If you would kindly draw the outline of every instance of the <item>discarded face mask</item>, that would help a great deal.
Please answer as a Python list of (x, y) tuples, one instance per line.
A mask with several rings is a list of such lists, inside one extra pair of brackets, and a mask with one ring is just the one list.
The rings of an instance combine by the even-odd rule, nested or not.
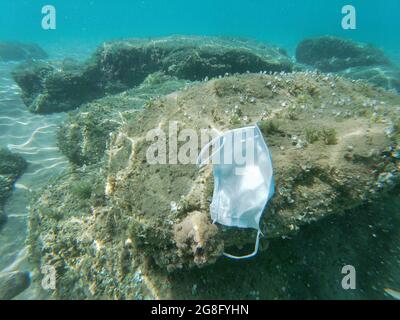
[[(259, 127), (255, 126), (242, 128), (229, 131), (217, 137), (203, 148), (197, 160), (198, 166), (203, 166), (211, 161), (213, 166), (214, 184), (213, 198), (210, 208), (212, 221), (225, 226), (254, 229), (258, 230), (254, 252), (248, 255), (239, 257), (224, 253), (227, 257), (235, 259), (245, 259), (255, 256), (258, 252), (260, 236), (261, 236), (260, 223), (261, 218), (267, 204), (274, 194), (273, 168), (270, 153)], [(211, 146), (214, 154), (206, 157)]]

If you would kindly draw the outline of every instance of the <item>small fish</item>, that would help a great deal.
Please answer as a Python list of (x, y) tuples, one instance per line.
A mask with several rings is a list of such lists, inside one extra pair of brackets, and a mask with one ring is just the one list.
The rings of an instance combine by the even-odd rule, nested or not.
[(400, 292), (398, 291), (393, 290), (388, 288), (385, 288), (384, 291), (392, 297), (397, 300), (400, 300)]

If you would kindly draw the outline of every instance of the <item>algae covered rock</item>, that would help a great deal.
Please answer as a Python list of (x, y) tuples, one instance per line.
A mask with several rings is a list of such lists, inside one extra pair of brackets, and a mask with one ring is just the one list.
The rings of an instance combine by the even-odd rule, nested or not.
[(58, 131), (58, 145), (60, 149), (72, 163), (80, 166), (86, 164), (93, 164), (99, 161), (103, 158), (110, 135), (113, 132), (128, 121), (134, 118), (137, 112), (150, 100), (155, 98), (175, 91), (185, 86), (189, 82), (160, 73), (156, 73), (148, 76), (140, 86), (117, 95), (102, 98), (82, 106), (78, 111), (71, 112)]
[(15, 297), (25, 290), (30, 286), (30, 276), (28, 272), (21, 272), (18, 271), (14, 272), (0, 273), (0, 300), (9, 300)]
[(320, 37), (307, 39), (301, 42), (296, 49), (296, 58), (297, 62), (313, 67), (323, 72), (332, 72), (344, 77), (355, 80), (364, 80), (376, 85), (390, 90), (392, 89), (400, 91), (400, 68), (391, 62), (389, 58), (385, 56), (383, 51), (369, 44), (358, 43), (350, 40), (329, 36)]
[(370, 83), (383, 88), (390, 90), (395, 90), (400, 93), (400, 68), (396, 66), (392, 65), (391, 66), (377, 65), (378, 66), (358, 67), (349, 68), (336, 74), (350, 79), (357, 80), (364, 80)]
[(250, 40), (244, 39), (221, 37), (177, 36), (170, 37), (156, 38), (147, 40), (141, 39), (131, 39), (104, 43), (95, 53), (93, 57), (97, 65), (101, 66), (104, 71), (104, 80), (110, 82), (110, 85), (121, 88), (126, 87), (131, 87), (140, 83), (150, 74), (161, 70), (168, 75), (189, 80), (202, 80), (207, 77), (222, 76), (226, 74), (265, 71), (291, 71), (292, 63), (286, 54), (279, 48), (270, 46)]
[(352, 67), (382, 65), (387, 65), (391, 63), (382, 51), (370, 45), (363, 44), (354, 42), (350, 40), (329, 36), (323, 36), (323, 37), (307, 39), (301, 42), (296, 49), (296, 58), (298, 62), (310, 65), (324, 72), (337, 72)]
[[(24, 101), (32, 112), (45, 113), (74, 110), (82, 104), (104, 96), (121, 92), (141, 84), (148, 75), (157, 72), (163, 72), (168, 75), (188, 80), (201, 80), (207, 77), (222, 76), (227, 73), (239, 73), (265, 71), (290, 71), (293, 63), (281, 49), (248, 40), (229, 38), (195, 37), (173, 36), (174, 37), (157, 38), (148, 40), (142, 39), (131, 39), (120, 41), (107, 42), (100, 46), (90, 59), (84, 63), (64, 63), (60, 66), (54, 64), (50, 72), (36, 72), (36, 77), (32, 77), (32, 65), (22, 65), (14, 73), (14, 78), (23, 91)], [(38, 90), (30, 90), (31, 86)]]
[(7, 217), (2, 207), (0, 210), (0, 226), (6, 222), (7, 221)]
[(17, 61), (33, 59), (44, 59), (48, 57), (47, 53), (39, 46), (36, 44), (23, 43), (13, 42), (0, 42), (0, 61)]
[[(316, 226), (329, 218), (335, 220), (351, 211), (363, 215), (363, 205), (378, 203), (399, 186), (399, 148), (400, 128), (399, 117), (400, 97), (380, 89), (374, 88), (362, 82), (353, 82), (334, 76), (308, 72), (296, 73), (254, 74), (226, 77), (199, 84), (152, 101), (132, 119), (112, 134), (105, 163), (81, 168), (51, 184), (32, 204), (29, 241), (33, 256), (40, 263), (54, 265), (59, 273), (57, 296), (140, 299), (144, 297), (167, 298), (171, 287), (179, 287), (180, 279), (195, 279), (199, 273), (209, 274), (210, 279), (221, 287), (221, 274), (224, 279), (229, 275), (217, 272), (221, 265), (213, 266), (226, 249), (232, 254), (246, 252), (254, 245), (255, 231), (213, 225), (209, 215), (213, 186), (213, 178), (210, 165), (200, 169), (191, 161), (176, 164), (173, 150), (183, 150), (180, 159), (195, 159), (204, 142), (200, 141), (193, 150), (184, 149), (189, 129), (199, 133), (204, 129), (221, 133), (227, 130), (258, 123), (272, 154), (276, 192), (265, 211), (262, 221), (262, 230), (267, 240), (293, 237), (311, 224)], [(72, 186), (85, 181), (93, 188), (82, 197), (72, 192)], [(148, 157), (157, 141), (161, 142), (155, 156), (163, 158), (166, 150), (167, 163), (151, 163)], [(174, 140), (171, 130), (183, 135)], [(197, 267), (208, 268), (205, 272), (197, 271)], [(268, 245), (264, 239), (261, 247)]]
[[(398, 96), (387, 96), (362, 84), (352, 84), (340, 78), (297, 73), (271, 76), (265, 75), (242, 77), (235, 77), (217, 80), (181, 93), (167, 96), (149, 106), (133, 121), (114, 134), (109, 153), (109, 164), (106, 191), (120, 209), (125, 210), (140, 220), (137, 226), (149, 248), (153, 250), (159, 246), (159, 241), (150, 242), (147, 232), (152, 232), (153, 225), (161, 225), (168, 239), (168, 224), (173, 225), (192, 212), (209, 212), (209, 201), (212, 194), (212, 177), (210, 167), (200, 172), (194, 164), (148, 164), (147, 157), (152, 144), (145, 139), (148, 132), (155, 128), (161, 128), (169, 138), (172, 124), (176, 122), (178, 133), (187, 129), (197, 130), (199, 138), (201, 129), (211, 128), (215, 131), (222, 132), (237, 127), (258, 123), (271, 150), (274, 166), (277, 192), (264, 216), (265, 235), (270, 238), (284, 236), (306, 224), (333, 213), (338, 213), (358, 206), (398, 182), (397, 159), (386, 155), (398, 145), (387, 134), (399, 106)], [(173, 267), (175, 254), (173, 249), (170, 258), (167, 251), (160, 248), (159, 253), (153, 253), (157, 264)], [(241, 232), (234, 236), (226, 231), (224, 241), (226, 247), (244, 241)], [(375, 114), (391, 114), (391, 118), (374, 120)], [(166, 137), (168, 149), (175, 148)], [(139, 238), (136, 243), (148, 247)], [(176, 205), (176, 210), (171, 209), (171, 203)], [(250, 232), (250, 240), (255, 238)], [(141, 190), (136, 193), (130, 190)]]
[(101, 75), (97, 67), (89, 63), (83, 67), (75, 61), (67, 59), (60, 63), (54, 63), (38, 61), (28, 61), (16, 67), (12, 74), (13, 78), (22, 90), (22, 99), (32, 113), (49, 113), (65, 111), (75, 109), (83, 103), (87, 102), (105, 95), (104, 89), (99, 82)]
[(4, 205), (10, 196), (12, 192), (14, 183), (22, 174), (25, 170), (27, 166), (25, 159), (21, 156), (16, 154), (11, 153), (8, 149), (0, 148), (0, 225), (5, 222), (6, 216), (3, 210)]

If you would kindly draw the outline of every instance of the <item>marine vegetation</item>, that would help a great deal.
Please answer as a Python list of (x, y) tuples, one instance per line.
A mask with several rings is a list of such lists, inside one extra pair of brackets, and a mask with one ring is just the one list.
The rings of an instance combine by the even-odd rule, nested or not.
[[(197, 298), (215, 297), (206, 288), (220, 288), (216, 291), (219, 296), (253, 298), (261, 293), (244, 296), (244, 292), (255, 291), (231, 287), (219, 277), (221, 269), (229, 268), (221, 257), (224, 250), (237, 255), (248, 245), (254, 245), (255, 234), (251, 231), (234, 229), (212, 224), (209, 213), (213, 186), (211, 165), (200, 170), (196, 165), (150, 164), (146, 162), (146, 151), (152, 142), (145, 140), (147, 132), (155, 128), (167, 129), (170, 121), (178, 122), (180, 128), (202, 129), (211, 127), (223, 132), (238, 126), (258, 123), (271, 152), (275, 174), (276, 193), (264, 213), (262, 220), (262, 230), (265, 235), (260, 247), (277, 246), (267, 255), (275, 259), (290, 246), (292, 251), (298, 242), (282, 243), (281, 239), (300, 237), (304, 243), (309, 231), (316, 237), (310, 244), (310, 248), (322, 230), (321, 239), (328, 233), (330, 238), (326, 245), (338, 245), (338, 237), (344, 237), (342, 230), (346, 217), (355, 221), (369, 210), (365, 208), (367, 198), (371, 205), (378, 205), (399, 187), (399, 160), (388, 153), (394, 146), (393, 140), (387, 133), (388, 124), (396, 119), (396, 106), (400, 105), (398, 96), (359, 82), (352, 82), (339, 77), (309, 72), (233, 75), (203, 82), (154, 100), (112, 132), (103, 161), (77, 169), (85, 172), (84, 178), (75, 173), (65, 177), (47, 188), (31, 203), (29, 242), (32, 255), (39, 265), (55, 262), (59, 273), (58, 285), (53, 297), (108, 298), (178, 298), (195, 294)], [(324, 261), (333, 265), (338, 263), (317, 257), (302, 246), (301, 251), (315, 262), (319, 275)], [(271, 281), (271, 291), (288, 286), (283, 278), (272, 278), (262, 275)], [(308, 103), (299, 109), (295, 122), (285, 116), (292, 106), (301, 106), (299, 99)], [(89, 197), (89, 185), (77, 185), (79, 180), (92, 182), (96, 187), (96, 196)], [(373, 110), (381, 120), (372, 122), (370, 116), (359, 113), (361, 109)], [(230, 121), (236, 105), (241, 107), (235, 125)], [(46, 207), (59, 213), (57, 221), (46, 215)], [(290, 256), (281, 268), (289, 268), (298, 252)], [(278, 296), (291, 297), (301, 294), (288, 290), (285, 294), (281, 292)], [(371, 96), (379, 97), (379, 103), (364, 104)], [(108, 97), (117, 105), (124, 95)], [(329, 102), (335, 110), (326, 107), (321, 101)], [(86, 198), (83, 207), (79, 203), (81, 198)], [(300, 93), (293, 96), (293, 88)], [(97, 100), (99, 105), (107, 100)], [(241, 282), (246, 287), (250, 281)], [(313, 281), (311, 277), (301, 281)]]
[(11, 153), (8, 149), (4, 148), (0, 148), (0, 227), (6, 220), (6, 215), (3, 208), (6, 202), (11, 195), (14, 185), (16, 181), (23, 173), (26, 169), (28, 165), (25, 159), (21, 156), (17, 154)]

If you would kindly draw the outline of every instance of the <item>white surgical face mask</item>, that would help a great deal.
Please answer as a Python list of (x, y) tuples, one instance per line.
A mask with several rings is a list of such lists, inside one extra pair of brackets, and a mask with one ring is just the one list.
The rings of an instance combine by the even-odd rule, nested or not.
[[(204, 165), (211, 159), (213, 164), (214, 186), (213, 198), (210, 209), (212, 220), (226, 226), (244, 228), (252, 228), (258, 231), (254, 253), (245, 256), (239, 257), (224, 253), (225, 256), (236, 259), (243, 259), (252, 257), (257, 254), (261, 232), (260, 227), (260, 220), (268, 202), (274, 194), (273, 170), (270, 153), (258, 125), (229, 131), (213, 140), (204, 147), (198, 158), (198, 165)], [(213, 154), (209, 157), (204, 157), (210, 146), (213, 146)]]

